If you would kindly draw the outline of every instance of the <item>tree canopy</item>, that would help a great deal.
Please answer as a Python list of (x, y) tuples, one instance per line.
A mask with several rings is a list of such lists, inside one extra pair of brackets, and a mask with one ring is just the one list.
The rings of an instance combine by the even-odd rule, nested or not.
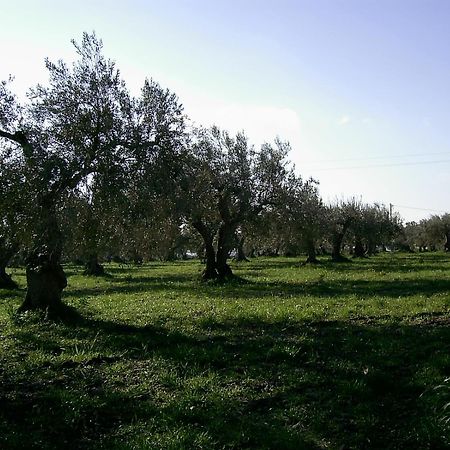
[[(15, 287), (5, 269), (13, 256), (25, 262), (28, 290), (21, 309), (38, 308), (57, 312), (62, 308), (61, 297), (67, 282), (62, 263), (70, 258), (86, 265), (86, 274), (99, 275), (103, 273), (102, 260), (140, 261), (156, 258), (167, 259), (196, 253), (205, 260), (204, 279), (227, 279), (233, 276), (228, 260), (235, 249), (245, 261), (245, 254), (307, 254), (307, 262), (316, 263), (318, 253), (331, 252), (333, 261), (348, 261), (341, 253), (346, 246), (355, 256), (373, 255), (379, 248), (392, 244), (401, 231), (408, 245), (449, 248), (449, 215), (436, 216), (421, 224), (410, 224), (403, 229), (399, 217), (391, 217), (385, 206), (364, 204), (354, 198), (327, 205), (321, 200), (317, 180), (302, 178), (289, 160), (290, 144), (278, 138), (255, 149), (243, 131), (233, 135), (217, 126), (209, 128), (192, 126), (177, 95), (151, 79), (146, 79), (138, 97), (131, 95), (115, 63), (104, 55), (102, 41), (94, 34), (84, 33), (80, 42), (72, 41), (76, 56), (74, 63), (45, 60), (49, 82), (30, 88), (25, 102), (20, 102), (12, 91), (13, 79), (0, 81), (0, 286)], [(428, 236), (418, 245), (418, 236)]]

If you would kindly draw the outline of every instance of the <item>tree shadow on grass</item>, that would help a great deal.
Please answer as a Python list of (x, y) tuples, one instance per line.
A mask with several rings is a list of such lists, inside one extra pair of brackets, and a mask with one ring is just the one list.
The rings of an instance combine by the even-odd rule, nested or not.
[[(87, 297), (108, 294), (122, 294), (143, 293), (154, 294), (169, 290), (210, 298), (255, 298), (299, 296), (328, 297), (355, 295), (363, 298), (378, 296), (395, 298), (416, 295), (432, 296), (431, 295), (450, 292), (450, 278), (434, 278), (429, 275), (414, 279), (392, 279), (392, 274), (436, 269), (450, 261), (450, 257), (445, 254), (426, 254), (425, 256), (395, 255), (395, 258), (389, 258), (385, 255), (352, 264), (334, 264), (327, 262), (321, 265), (318, 280), (303, 280), (303, 270), (299, 268), (293, 281), (272, 281), (245, 279), (246, 274), (251, 275), (253, 271), (290, 268), (298, 266), (299, 260), (273, 259), (253, 262), (237, 277), (226, 283), (202, 283), (193, 273), (143, 275), (138, 271), (133, 271), (126, 277), (113, 275), (109, 283), (85, 288), (69, 288), (65, 296), (70, 297)], [(361, 279), (336, 278), (335, 273), (352, 275), (356, 272), (361, 272)], [(385, 281), (382, 276), (364, 278), (366, 271), (383, 273), (389, 275)], [(180, 261), (180, 265), (186, 264)]]
[(21, 299), (25, 296), (26, 290), (18, 288), (10, 290), (11, 289), (0, 289), (0, 304), (6, 302), (6, 301), (9, 303), (11, 299)]
[[(287, 449), (332, 447), (338, 448), (445, 448), (444, 436), (438, 426), (437, 404), (429, 394), (434, 389), (427, 374), (438, 380), (450, 375), (450, 329), (437, 321), (412, 325), (381, 325), (376, 322), (294, 322), (290, 321), (266, 322), (259, 319), (218, 320), (213, 316), (202, 318), (194, 332), (189, 333), (152, 325), (142, 327), (82, 316), (69, 324), (56, 324), (40, 331), (20, 329), (14, 337), (25, 354), (39, 348), (44, 357), (19, 371), (7, 370), (1, 371), (0, 397), (5, 407), (0, 413), (0, 441), (8, 448), (124, 448), (123, 440), (133, 443), (140, 435), (142, 448), (194, 448), (201, 437), (206, 448), (267, 448)], [(88, 347), (88, 351), (68, 352), (60, 343), (72, 340)]]
[(110, 284), (79, 288), (75, 288), (69, 287), (65, 296), (70, 297), (86, 297), (109, 294), (124, 293), (151, 292), (156, 292), (169, 289), (183, 289), (191, 284), (197, 284), (190, 273), (185, 275), (169, 275), (150, 277), (152, 276), (133, 276), (118, 278), (112, 278)]
[(90, 297), (100, 295), (143, 293), (155, 294), (169, 290), (210, 298), (242, 298), (246, 299), (276, 297), (308, 296), (329, 298), (341, 296), (356, 295), (363, 298), (376, 296), (396, 298), (417, 295), (431, 296), (437, 294), (450, 292), (450, 279), (443, 279), (425, 278), (410, 280), (354, 280), (350, 279), (328, 280), (324, 277), (317, 280), (292, 282), (282, 281), (271, 282), (240, 279), (225, 283), (200, 283), (187, 274), (178, 276), (150, 277), (138, 277), (105, 286), (69, 289), (66, 295), (68, 297)]
[[(350, 259), (346, 262), (338, 263), (333, 262), (329, 257), (319, 257), (320, 265), (316, 266), (312, 265), (308, 266), (309, 268), (324, 269), (334, 272), (363, 272), (369, 270), (379, 272), (399, 272), (403, 273), (412, 272), (419, 272), (431, 270), (436, 270), (450, 263), (450, 255), (443, 253), (425, 253), (423, 254), (410, 254), (403, 255), (395, 254), (391, 255), (387, 254), (381, 254), (362, 259)], [(291, 259), (284, 258), (260, 259), (258, 258), (251, 260), (251, 264), (245, 267), (239, 266), (246, 273), (297, 268), (300, 270), (304, 267), (304, 261), (296, 257)]]
[[(415, 295), (423, 295), (430, 296), (436, 294), (450, 292), (450, 280), (429, 278), (422, 278), (418, 280), (388, 280), (384, 281), (376, 280), (337, 280), (327, 281), (326, 279), (309, 282), (300, 283), (288, 282), (271, 282), (266, 284), (269, 291), (278, 291), (281, 296), (300, 295), (305, 295), (321, 297), (331, 297), (351, 295), (356, 295), (363, 298), (376, 296), (397, 298)], [(260, 289), (255, 289), (256, 292)]]
[(352, 264), (335, 264), (330, 261), (323, 261), (323, 267), (332, 272), (362, 272), (366, 271), (390, 273), (413, 273), (444, 269), (445, 267), (450, 268), (450, 256), (444, 254), (442, 255), (436, 254), (431, 257), (425, 258), (415, 255), (414, 257), (402, 256), (389, 257), (383, 256), (376, 256), (356, 261)]

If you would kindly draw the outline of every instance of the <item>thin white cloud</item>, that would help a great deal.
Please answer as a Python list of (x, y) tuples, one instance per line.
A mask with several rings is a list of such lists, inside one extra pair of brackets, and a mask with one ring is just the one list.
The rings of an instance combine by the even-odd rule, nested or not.
[(205, 126), (209, 126), (214, 124), (233, 133), (243, 130), (251, 140), (254, 143), (258, 145), (266, 141), (271, 141), (279, 135), (282, 139), (290, 141), (293, 146), (298, 145), (300, 141), (301, 129), (301, 122), (297, 112), (289, 108), (284, 108), (271, 106), (244, 104), (238, 104), (218, 102), (196, 102), (190, 105), (186, 102), (186, 111), (191, 118), (197, 123)]
[(351, 119), (348, 115), (344, 115), (339, 119), (338, 124), (342, 126), (347, 125), (351, 120)]

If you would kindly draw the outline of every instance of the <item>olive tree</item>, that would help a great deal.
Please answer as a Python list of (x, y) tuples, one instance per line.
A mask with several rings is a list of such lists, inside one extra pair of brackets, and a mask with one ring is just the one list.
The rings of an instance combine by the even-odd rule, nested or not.
[(235, 235), (239, 227), (261, 214), (264, 209), (274, 202), (281, 186), (286, 180), (286, 158), (289, 147), (286, 143), (276, 140), (275, 145), (265, 144), (256, 152), (242, 132), (233, 137), (215, 127), (210, 129), (200, 129), (195, 133), (185, 167), (184, 187), (186, 211), (186, 219), (201, 236), (204, 244), (206, 265), (203, 275), (204, 279), (225, 279), (232, 276), (232, 271), (227, 261), (230, 253), (235, 244)]
[(16, 288), (17, 285), (6, 271), (7, 266), (12, 258), (21, 248), (26, 238), (27, 230), (26, 226), (27, 220), (27, 214), (30, 208), (27, 192), (23, 187), (22, 161), (20, 159), (8, 154), (8, 150), (3, 152), (0, 150), (0, 258), (0, 288)]
[(24, 161), (24, 182), (33, 199), (34, 213), (31, 223), (33, 239), (27, 260), (26, 272), (28, 289), (21, 310), (38, 308), (58, 312), (61, 308), (61, 296), (67, 282), (61, 263), (63, 238), (58, 215), (70, 192), (106, 164), (120, 154), (125, 126), (123, 118), (129, 108), (128, 93), (113, 62), (105, 58), (102, 53), (102, 42), (94, 35), (84, 33), (81, 43), (73, 42), (78, 58), (70, 67), (62, 61), (54, 63), (46, 59), (49, 80), (47, 85), (39, 85), (29, 91), (27, 105), (19, 106), (13, 96), (3, 88), (0, 100), (0, 138), (9, 142)]
[(369, 255), (373, 255), (377, 252), (377, 247), (387, 247), (394, 238), (401, 230), (401, 218), (397, 215), (390, 215), (388, 208), (384, 205), (376, 203), (374, 204), (363, 204), (359, 205), (355, 219), (352, 225), (352, 229), (354, 237), (354, 257), (364, 257)]
[(326, 222), (326, 209), (319, 195), (316, 181), (312, 179), (304, 181), (301, 177), (290, 174), (281, 207), (283, 212), (280, 217), (282, 223), (279, 225), (287, 232), (289, 241), (296, 243), (300, 249), (306, 251), (307, 255), (306, 263), (318, 263), (316, 251), (317, 242), (323, 235)]
[(328, 215), (329, 221), (328, 225), (329, 229), (329, 235), (332, 247), (332, 262), (345, 262), (349, 259), (342, 255), (342, 250), (343, 244), (349, 232), (352, 225), (357, 219), (360, 207), (360, 202), (354, 198), (351, 199), (339, 201), (328, 207)]
[(181, 232), (180, 227), (182, 223), (182, 197), (179, 192), (188, 140), (187, 121), (182, 105), (176, 95), (153, 80), (145, 80), (140, 96), (134, 100), (132, 137), (127, 165), (127, 184), (125, 188), (126, 206), (122, 219), (124, 236), (128, 249), (137, 258), (171, 258), (177, 247)]
[(442, 249), (447, 252), (450, 251), (450, 214), (447, 213), (440, 216), (438, 215), (433, 215), (428, 219), (424, 223), (424, 231), (430, 246), (434, 248), (438, 248)]

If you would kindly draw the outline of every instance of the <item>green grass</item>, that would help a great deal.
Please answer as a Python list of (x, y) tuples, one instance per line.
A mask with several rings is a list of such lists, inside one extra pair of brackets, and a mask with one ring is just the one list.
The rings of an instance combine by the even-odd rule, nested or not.
[[(0, 448), (215, 449), (320, 449), (439, 449), (450, 445), (448, 421), (450, 394), (450, 293), (450, 254), (387, 254), (346, 264), (324, 263), (316, 267), (301, 266), (301, 259), (267, 258), (232, 266), (239, 279), (228, 284), (201, 283), (199, 262), (153, 263), (138, 267), (107, 266), (110, 276), (99, 278), (83, 277), (79, 267), (67, 266), (69, 285), (65, 292), (65, 302), (76, 309), (82, 317), (67, 323), (49, 321), (36, 314), (15, 315), (25, 291), (0, 291)], [(23, 270), (14, 270), (13, 275), (24, 290)]]

